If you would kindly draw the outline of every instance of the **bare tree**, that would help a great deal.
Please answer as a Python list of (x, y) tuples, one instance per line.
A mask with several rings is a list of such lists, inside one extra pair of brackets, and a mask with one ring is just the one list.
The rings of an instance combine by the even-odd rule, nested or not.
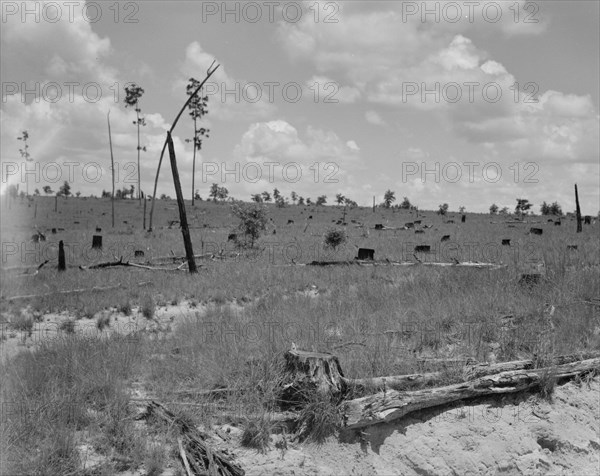
[[(203, 97), (197, 94), (191, 98), (191, 100), (188, 105), (194, 126), (194, 135), (192, 139), (186, 139), (186, 142), (193, 142), (193, 158), (192, 181), (192, 206), (194, 206), (195, 200), (195, 177), (196, 151), (201, 150), (202, 144), (202, 137), (208, 138), (209, 129), (203, 128), (198, 128), (198, 122), (202, 117), (208, 113), (208, 109), (207, 105), (208, 101), (208, 96)], [(190, 78), (187, 86), (186, 87), (186, 93), (191, 96), (201, 83), (194, 78)]]

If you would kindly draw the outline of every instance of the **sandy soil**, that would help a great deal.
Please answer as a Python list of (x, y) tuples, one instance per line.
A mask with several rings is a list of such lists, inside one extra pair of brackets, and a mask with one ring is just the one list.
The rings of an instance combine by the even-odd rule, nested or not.
[[(249, 475), (444, 475), (600, 475), (600, 376), (583, 382), (571, 381), (557, 387), (551, 403), (535, 395), (529, 394), (480, 399), (456, 405), (414, 413), (393, 424), (380, 424), (367, 429), (360, 435), (356, 433), (343, 434), (338, 438), (331, 438), (321, 445), (287, 442), (281, 450), (283, 435), (273, 435), (270, 449), (262, 453), (242, 447), (240, 443), (241, 429), (229, 426), (220, 428), (231, 436), (229, 441), (215, 442), (216, 446), (228, 449)], [(205, 308), (190, 309), (188, 302), (177, 305), (158, 309), (154, 321), (147, 320), (134, 308), (131, 316), (112, 314), (110, 327), (100, 332), (96, 327), (96, 318), (76, 320), (76, 333), (126, 333), (144, 328), (151, 331), (167, 332), (191, 312), (202, 312)], [(31, 336), (18, 332), (3, 330), (5, 338), (0, 341), (0, 357), (2, 361), (25, 349), (34, 349), (41, 341), (59, 337), (62, 332), (57, 325), (71, 317), (66, 313), (41, 316)], [(84, 443), (80, 449), (87, 455), (88, 466), (99, 464)], [(168, 467), (163, 475), (175, 474), (175, 467)]]

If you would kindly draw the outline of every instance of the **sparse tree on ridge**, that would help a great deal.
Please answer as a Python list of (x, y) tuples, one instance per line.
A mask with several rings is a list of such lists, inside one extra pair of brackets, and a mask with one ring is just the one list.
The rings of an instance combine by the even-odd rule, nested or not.
[(492, 204), (489, 208), (489, 210), (490, 214), (494, 215), (498, 213), (499, 208), (496, 204)]
[(322, 195), (317, 198), (317, 200), (316, 205), (319, 206), (325, 205), (326, 203), (327, 197), (324, 195)]
[(140, 161), (140, 151), (146, 151), (146, 146), (142, 147), (140, 144), (140, 126), (145, 126), (146, 124), (144, 117), (140, 117), (141, 109), (139, 105), (139, 101), (145, 92), (143, 88), (133, 83), (132, 83), (124, 88), (126, 93), (125, 102), (125, 107), (134, 107), (136, 114), (136, 120), (132, 123), (137, 126), (137, 152), (138, 198), (141, 203), (141, 196), (140, 192), (141, 188)]
[(533, 205), (534, 204), (530, 203), (528, 199), (525, 199), (517, 198), (517, 204), (515, 208), (515, 214), (520, 215), (524, 215)]
[[(203, 97), (198, 94), (193, 97), (188, 106), (193, 122), (194, 132), (193, 138), (184, 140), (187, 142), (193, 142), (193, 153), (192, 176), (192, 205), (193, 207), (196, 198), (195, 189), (195, 175), (196, 151), (201, 150), (202, 144), (202, 137), (208, 138), (209, 129), (203, 128), (198, 128), (198, 122), (202, 117), (208, 113), (208, 96)], [(200, 82), (194, 78), (190, 78), (187, 86), (186, 87), (186, 94), (191, 95), (200, 86)]]
[(388, 189), (385, 193), (384, 195), (384, 199), (383, 203), (385, 208), (390, 208), (391, 204), (396, 200), (395, 196), (395, 192), (392, 191)]

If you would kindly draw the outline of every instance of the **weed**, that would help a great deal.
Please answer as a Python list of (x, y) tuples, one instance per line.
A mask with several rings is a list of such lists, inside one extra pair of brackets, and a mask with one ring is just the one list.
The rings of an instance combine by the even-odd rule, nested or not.
[(156, 306), (154, 300), (151, 295), (148, 294), (144, 296), (142, 301), (141, 308), (142, 315), (147, 319), (153, 319), (155, 315), (155, 308)]

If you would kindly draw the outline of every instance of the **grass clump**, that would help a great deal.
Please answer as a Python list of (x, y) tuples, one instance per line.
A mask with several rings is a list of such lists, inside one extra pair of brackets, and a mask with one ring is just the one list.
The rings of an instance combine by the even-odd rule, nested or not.
[(147, 319), (153, 319), (155, 316), (155, 310), (156, 306), (154, 300), (151, 295), (148, 294), (143, 297), (142, 301), (141, 310), (143, 316)]
[(274, 428), (274, 424), (266, 414), (265, 414), (257, 418), (249, 419), (245, 422), (241, 440), (241, 444), (246, 447), (254, 448), (264, 453), (269, 447), (271, 439), (270, 435)]

